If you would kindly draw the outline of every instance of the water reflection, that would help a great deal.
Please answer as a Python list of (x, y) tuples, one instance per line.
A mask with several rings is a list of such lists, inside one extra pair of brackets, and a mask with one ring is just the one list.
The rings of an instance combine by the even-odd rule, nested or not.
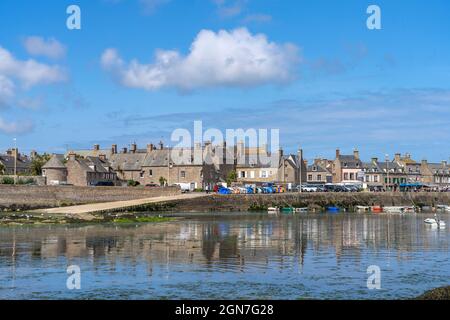
[[(423, 216), (378, 215), (319, 215), (270, 217), (266, 215), (240, 216), (191, 217), (179, 221), (160, 224), (75, 226), (65, 227), (60, 226), (8, 228), (0, 228), (0, 297), (14, 298), (19, 297), (31, 298), (38, 297), (41, 290), (53, 298), (68, 297), (81, 297), (89, 291), (89, 297), (96, 297), (97, 290), (111, 289), (111, 279), (117, 279), (117, 286), (109, 293), (117, 299), (125, 288), (144, 291), (133, 298), (154, 297), (185, 298), (244, 297), (297, 298), (301, 297), (330, 298), (378, 298), (411, 296), (411, 291), (420, 293), (422, 289), (448, 283), (449, 259), (449, 230), (432, 230), (423, 224)], [(74, 295), (65, 291), (61, 282), (55, 285), (60, 291), (51, 290), (52, 286), (35, 289), (36, 297), (27, 288), (33, 275), (43, 276), (47, 284), (64, 278), (65, 266), (80, 263), (96, 284), (87, 283), (88, 290)], [(375, 293), (364, 289), (367, 265), (377, 264), (389, 272), (384, 283), (387, 288)], [(224, 287), (214, 289), (214, 284), (219, 278), (222, 283), (233, 285), (240, 282), (240, 289)], [(424, 272), (436, 276), (434, 281), (425, 278)], [(411, 281), (411, 285), (405, 288), (403, 276)], [(358, 290), (345, 293), (349, 288)]]

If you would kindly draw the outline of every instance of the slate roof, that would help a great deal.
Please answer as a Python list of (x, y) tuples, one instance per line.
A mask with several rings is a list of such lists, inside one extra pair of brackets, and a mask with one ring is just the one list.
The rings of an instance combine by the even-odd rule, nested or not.
[[(8, 170), (14, 169), (14, 156), (10, 155), (8, 155), (0, 154), (0, 161), (6, 168)], [(31, 160), (27, 157), (19, 156), (17, 159), (17, 169), (23, 171), (23, 170), (27, 170), (30, 168), (31, 164)]]
[(357, 169), (362, 168), (362, 164), (361, 160), (357, 159), (354, 155), (340, 155), (337, 159), (341, 162), (341, 166), (342, 168), (353, 169)]
[(61, 155), (54, 154), (47, 163), (44, 164), (43, 169), (65, 169), (66, 167), (63, 162), (64, 157), (65, 156)]

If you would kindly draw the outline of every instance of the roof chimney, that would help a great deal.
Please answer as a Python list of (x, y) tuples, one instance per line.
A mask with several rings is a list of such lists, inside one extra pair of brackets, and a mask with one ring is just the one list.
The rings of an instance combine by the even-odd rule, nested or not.
[(100, 149), (100, 145), (99, 144), (95, 144), (93, 149), (95, 150), (93, 151), (99, 151)]
[(442, 161), (442, 165), (445, 169), (447, 165), (447, 161), (445, 160)]
[(421, 161), (422, 165), (427, 165), (427, 161), (428, 160), (424, 159)]
[(164, 149), (164, 145), (162, 140), (161, 142), (160, 140), (159, 145), (160, 150), (163, 150)]
[(399, 153), (395, 153), (394, 160), (396, 161), (400, 161), (401, 159), (401, 154)]
[(355, 149), (353, 153), (354, 154), (354, 158), (358, 160), (359, 160), (359, 153), (358, 149)]
[(336, 158), (339, 158), (340, 156), (340, 150), (338, 147), (336, 150)]
[(113, 144), (111, 148), (111, 154), (117, 154), (117, 144)]
[(122, 153), (126, 154), (128, 151), (129, 150), (125, 147), (123, 148), (122, 149)]
[(76, 159), (76, 154), (72, 151), (70, 151), (68, 155), (69, 161), (75, 161)]
[(376, 157), (374, 157), (371, 159), (372, 163), (376, 164), (377, 162), (378, 164), (378, 158)]
[(32, 150), (30, 154), (30, 158), (33, 159), (37, 157), (37, 152), (34, 150)]
[(154, 145), (152, 144), (147, 144), (147, 153), (151, 153), (154, 149)]
[(137, 147), (136, 143), (132, 143), (134, 144), (131, 144), (130, 152), (132, 153), (136, 153), (137, 149)]

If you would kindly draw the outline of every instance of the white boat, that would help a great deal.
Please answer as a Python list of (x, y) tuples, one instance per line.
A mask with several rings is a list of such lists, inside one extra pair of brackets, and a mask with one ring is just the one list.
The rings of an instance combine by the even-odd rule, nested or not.
[(280, 212), (280, 209), (276, 207), (269, 207), (268, 209), (268, 213), (271, 214), (275, 214)]
[(448, 212), (450, 212), (450, 206), (448, 205), (437, 205), (437, 207), (436, 208), (441, 211)]
[(414, 213), (416, 212), (416, 208), (414, 206), (410, 206), (408, 207), (404, 207), (404, 211), (402, 212), (407, 213)]
[(444, 228), (446, 225), (445, 221), (437, 219), (438, 218), (428, 218), (424, 220), (425, 223), (434, 227)]
[(302, 207), (304, 208), (295, 208), (295, 212), (298, 213), (304, 213), (308, 212), (308, 208), (306, 207)]
[(383, 211), (387, 213), (403, 213), (404, 211), (404, 207), (400, 206), (386, 206), (388, 207), (383, 207)]
[(359, 212), (368, 212), (370, 211), (370, 207), (368, 206), (356, 206), (356, 211)]

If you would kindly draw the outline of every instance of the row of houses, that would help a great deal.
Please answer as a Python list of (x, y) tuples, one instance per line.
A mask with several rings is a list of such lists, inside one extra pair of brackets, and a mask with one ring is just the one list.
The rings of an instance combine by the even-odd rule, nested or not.
[[(197, 144), (192, 148), (173, 149), (165, 146), (161, 141), (158, 145), (149, 144), (144, 148), (140, 148), (134, 143), (130, 147), (119, 150), (116, 144), (103, 150), (98, 144), (87, 150), (76, 150), (63, 154), (54, 154), (41, 170), (49, 185), (66, 184), (85, 186), (107, 183), (118, 185), (130, 180), (135, 181), (142, 185), (155, 184), (171, 185), (177, 183), (189, 183), (195, 188), (211, 187), (215, 184), (230, 181), (230, 176), (237, 184), (261, 184), (266, 183), (289, 184), (362, 183), (369, 187), (395, 188), (402, 184), (410, 184), (419, 183), (440, 186), (450, 186), (450, 165), (445, 161), (438, 163), (431, 163), (425, 160), (419, 161), (413, 160), (410, 154), (395, 154), (394, 158), (381, 161), (375, 157), (367, 161), (361, 160), (357, 149), (350, 154), (342, 154), (338, 148), (334, 159), (315, 158), (310, 164), (304, 159), (303, 151), (300, 147), (296, 154), (285, 154), (282, 149), (272, 153), (265, 145), (254, 148), (246, 147), (242, 141), (231, 147), (225, 145), (215, 146), (209, 142)], [(4, 168), (0, 174), (14, 174), (15, 167), (18, 174), (28, 174), (35, 151), (29, 156), (19, 154), (18, 149), (11, 149), (5, 154), (0, 154), (0, 168)], [(186, 151), (188, 156), (181, 164), (173, 158), (175, 154), (183, 155)]]

